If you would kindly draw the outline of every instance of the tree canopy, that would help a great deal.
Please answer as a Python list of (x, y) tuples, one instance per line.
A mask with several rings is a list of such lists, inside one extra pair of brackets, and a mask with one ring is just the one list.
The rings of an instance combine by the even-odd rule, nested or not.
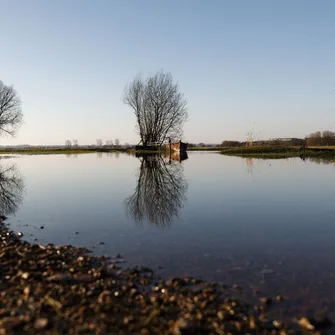
[(327, 130), (326, 131), (322, 131), (324, 132), (319, 131), (312, 133), (306, 137), (306, 144), (309, 145), (335, 145), (335, 132), (334, 132)]
[(151, 143), (156, 143), (163, 144), (165, 140), (169, 138), (174, 139), (180, 138), (183, 132), (183, 126), (188, 117), (187, 108), (187, 101), (179, 89), (179, 85), (173, 82), (172, 74), (160, 71), (144, 79), (139, 75), (133, 79), (131, 83), (124, 89), (123, 102), (132, 108), (136, 117), (137, 127), (136, 127), (140, 137), (140, 141), (143, 145), (147, 145)]
[(16, 131), (21, 124), (23, 115), (21, 108), (21, 101), (18, 95), (13, 86), (7, 86), (0, 80), (0, 135), (7, 134), (13, 136), (15, 135)]

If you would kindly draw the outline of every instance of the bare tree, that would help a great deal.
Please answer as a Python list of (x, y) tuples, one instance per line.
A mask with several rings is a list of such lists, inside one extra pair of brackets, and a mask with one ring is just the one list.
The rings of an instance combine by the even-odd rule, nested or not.
[(102, 147), (103, 143), (102, 139), (97, 139), (97, 147)]
[(2, 81), (0, 81), (0, 134), (7, 134), (13, 136), (15, 135), (16, 131), (21, 124), (23, 116), (21, 108), (21, 101), (17, 93), (12, 86), (8, 86), (4, 85)]
[(334, 145), (335, 143), (335, 133), (331, 131), (323, 131), (322, 136), (324, 144), (325, 145)]
[(78, 139), (77, 141), (76, 139), (72, 141), (73, 145), (73, 147), (78, 147)]
[(261, 132), (262, 131), (260, 131), (256, 133), (254, 131), (255, 122), (254, 121), (253, 127), (251, 131), (247, 133), (247, 137), (246, 146), (248, 147), (252, 147), (254, 142), (256, 138)]
[(65, 141), (65, 145), (67, 148), (71, 148), (72, 146), (71, 140), (67, 140)]
[(117, 146), (117, 148), (120, 144), (119, 139), (116, 138), (114, 142), (115, 146)]
[(187, 101), (179, 90), (179, 85), (173, 82), (171, 73), (156, 72), (153, 76), (144, 79), (140, 76), (135, 77), (131, 83), (124, 89), (123, 102), (132, 108), (136, 117), (137, 127), (136, 127), (140, 137), (140, 143), (147, 145), (151, 143), (156, 143), (163, 144), (167, 138), (176, 139), (181, 137), (183, 130), (183, 126), (188, 117), (187, 110)]

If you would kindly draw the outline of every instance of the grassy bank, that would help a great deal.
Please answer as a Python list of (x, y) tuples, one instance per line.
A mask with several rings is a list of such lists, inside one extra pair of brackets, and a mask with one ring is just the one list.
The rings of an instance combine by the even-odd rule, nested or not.
[(246, 157), (267, 159), (299, 157), (303, 157), (307, 158), (311, 157), (322, 158), (335, 158), (335, 150), (328, 148), (320, 148), (316, 147), (310, 148), (306, 148), (306, 150), (300, 150), (300, 147), (270, 146), (263, 146), (265, 147), (257, 146), (252, 147), (248, 147), (228, 148), (221, 150), (221, 154), (225, 155)]
[[(6, 148), (0, 148), (0, 154), (26, 154), (35, 155), (58, 154), (80, 154), (98, 152), (122, 152), (144, 154), (161, 154), (167, 151), (165, 147), (155, 151), (151, 150), (139, 150), (137, 151), (133, 148), (51, 148), (36, 147), (32, 148), (12, 148), (14, 149)], [(193, 147), (188, 149), (188, 151), (221, 151), (223, 147)]]
[(0, 149), (0, 155), (3, 154), (26, 154), (35, 155), (58, 154), (79, 154), (99, 152), (126, 152), (130, 150), (126, 148), (115, 148), (111, 149), (103, 148), (41, 148), (35, 147), (37, 148), (12, 149)]
[[(231, 148), (217, 147), (192, 147), (187, 150), (190, 151), (208, 151), (219, 152), (224, 155), (241, 156), (245, 157), (264, 158), (264, 159), (271, 158), (309, 157), (330, 158), (335, 158), (335, 147), (312, 147), (308, 148), (304, 151), (301, 151), (299, 147), (272, 146), (255, 146), (250, 148), (244, 147)], [(120, 152), (134, 154), (164, 154), (166, 151), (165, 147), (164, 149), (152, 151), (144, 150), (137, 151), (133, 148), (55, 148), (51, 148), (36, 147), (32, 148), (16, 148), (12, 149), (4, 148), (0, 149), (0, 155), (11, 154), (41, 155), (58, 154), (81, 154), (99, 152)]]
[(187, 148), (187, 151), (221, 151), (222, 149), (222, 147), (191, 147)]
[[(186, 151), (221, 151), (222, 149), (222, 147), (190, 147), (186, 149), (188, 150)], [(159, 150), (154, 151), (152, 150), (140, 150), (136, 151), (136, 153), (162, 153), (169, 152), (169, 149), (165, 148), (167, 147), (163, 147)], [(135, 150), (136, 149), (131, 149), (129, 150), (135, 152)]]

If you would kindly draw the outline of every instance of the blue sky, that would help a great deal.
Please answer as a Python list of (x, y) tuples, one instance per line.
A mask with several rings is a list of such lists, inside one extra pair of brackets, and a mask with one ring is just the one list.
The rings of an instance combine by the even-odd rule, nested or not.
[(138, 73), (146, 75), (161, 70), (171, 73), (188, 100), (189, 122), (185, 125), (183, 140), (191, 142), (218, 143), (227, 139), (245, 140), (249, 131), (260, 132), (259, 138), (282, 137), (302, 137), (316, 130), (335, 130), (335, 0), (260, 1), (190, 0), (70, 0), (30, 0), (0, 0), (0, 29), (1, 33), (0, 78), (5, 84), (13, 84), (21, 97), (25, 122), (14, 139), (1, 137), (0, 144), (62, 144), (68, 139), (77, 139), (80, 144), (95, 143), (97, 138), (105, 140), (119, 138), (121, 142), (137, 143), (138, 138), (134, 130), (135, 119), (130, 109), (121, 102), (124, 86)]

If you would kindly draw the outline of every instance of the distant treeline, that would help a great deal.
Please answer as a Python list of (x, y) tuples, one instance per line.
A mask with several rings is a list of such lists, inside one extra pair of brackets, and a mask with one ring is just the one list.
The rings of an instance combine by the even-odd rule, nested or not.
[[(252, 141), (252, 145), (271, 145), (276, 146), (280, 145), (291, 146), (300, 146), (304, 145), (309, 146), (335, 146), (335, 132), (329, 131), (319, 131), (310, 134), (303, 139), (299, 138), (275, 138), (267, 140), (257, 141)], [(234, 141), (230, 140), (226, 140), (221, 143), (221, 147), (240, 147), (247, 146), (251, 142)]]
[(318, 131), (314, 133), (312, 133), (306, 137), (306, 145), (309, 146), (320, 146), (335, 145), (335, 132), (329, 131), (324, 131), (322, 132)]
[[(283, 145), (296, 146), (300, 146), (305, 144), (305, 139), (293, 138), (275, 138), (277, 139), (273, 139), (258, 141), (253, 141), (252, 144), (255, 145), (269, 145), (274, 146)], [(250, 142), (230, 141), (223, 141), (221, 144), (222, 147), (239, 147), (246, 146), (251, 143)]]

